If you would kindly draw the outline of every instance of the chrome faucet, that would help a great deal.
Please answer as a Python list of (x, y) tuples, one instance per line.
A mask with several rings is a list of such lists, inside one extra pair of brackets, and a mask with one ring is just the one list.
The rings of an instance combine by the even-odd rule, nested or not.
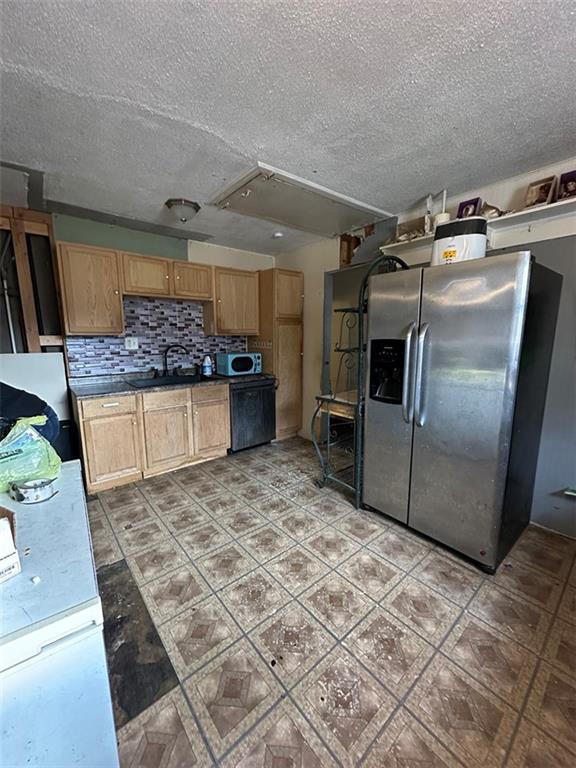
[(183, 350), (188, 355), (188, 350), (183, 345), (179, 344), (169, 345), (164, 351), (163, 356), (164, 360), (162, 376), (168, 376), (168, 355), (170, 351), (178, 349)]

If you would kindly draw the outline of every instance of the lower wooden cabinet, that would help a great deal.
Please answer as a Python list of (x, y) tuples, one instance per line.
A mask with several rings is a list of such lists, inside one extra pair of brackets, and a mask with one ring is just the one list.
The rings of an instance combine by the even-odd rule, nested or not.
[(83, 437), (88, 490), (100, 490), (124, 483), (133, 482), (141, 477), (142, 462), (141, 455), (140, 433), (136, 413), (128, 413), (97, 417), (83, 422)]
[(78, 409), (88, 492), (92, 493), (214, 457), (225, 455), (230, 445), (230, 421), (229, 388), (227, 384), (207, 387), (168, 389), (134, 395), (123, 395), (116, 397), (106, 397), (81, 401)]
[(277, 321), (276, 328), (276, 362), (275, 367), (278, 384), (276, 395), (276, 406), (277, 438), (280, 439), (297, 434), (302, 422), (302, 353), (303, 331), (302, 324), (298, 322), (282, 321)]

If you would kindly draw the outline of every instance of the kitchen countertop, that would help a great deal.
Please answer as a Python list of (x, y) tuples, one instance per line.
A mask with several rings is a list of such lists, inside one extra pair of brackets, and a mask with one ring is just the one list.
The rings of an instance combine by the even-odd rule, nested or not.
[[(108, 395), (135, 394), (146, 392), (156, 392), (165, 389), (177, 389), (185, 387), (200, 387), (253, 381), (271, 379), (275, 377), (270, 374), (250, 374), (230, 377), (222, 376), (216, 376), (197, 382), (184, 382), (180, 384), (161, 385), (154, 387), (139, 388), (131, 386), (129, 378), (125, 379), (116, 376), (107, 381), (100, 381), (96, 383), (74, 383), (70, 385), (70, 390), (75, 399), (82, 400), (100, 397)], [(145, 378), (144, 375), (138, 378)]]

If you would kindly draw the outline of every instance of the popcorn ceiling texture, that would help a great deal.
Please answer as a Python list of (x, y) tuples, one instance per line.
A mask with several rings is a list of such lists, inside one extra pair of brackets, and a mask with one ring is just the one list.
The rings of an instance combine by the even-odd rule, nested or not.
[[(191, 353), (187, 356), (179, 350), (170, 353), (168, 363), (170, 368), (180, 365), (186, 367), (194, 363), (201, 363), (205, 354), (214, 355), (217, 352), (246, 351), (246, 337), (231, 336), (205, 336), (203, 331), (203, 312), (201, 303), (154, 298), (124, 297), (125, 337), (69, 337), (66, 340), (70, 377), (99, 376), (109, 374), (148, 372), (152, 366), (161, 369), (163, 365), (163, 350), (170, 344), (183, 344)], [(139, 337), (139, 350), (126, 350), (124, 346), (125, 337)]]
[[(412, 3), (399, 0), (188, 0), (94, 0), (73, 3), (69, 0), (3, 1), (2, 84), (3, 113), (2, 159), (45, 171), (45, 197), (76, 205), (152, 222), (175, 224), (161, 204), (168, 197), (180, 195), (204, 203), (258, 159), (389, 211), (401, 211), (426, 194), (446, 187), (454, 195), (573, 155), (576, 116), (574, 46), (576, 18), (574, 0), (430, 0)], [(302, 233), (271, 240), (276, 226), (204, 205), (188, 227), (214, 236), (213, 243), (273, 253), (302, 246)]]

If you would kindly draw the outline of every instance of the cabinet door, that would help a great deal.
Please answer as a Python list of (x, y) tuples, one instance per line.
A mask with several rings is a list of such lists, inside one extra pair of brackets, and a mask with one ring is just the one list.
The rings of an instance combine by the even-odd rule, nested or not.
[(136, 414), (122, 414), (88, 420), (83, 423), (87, 463), (87, 472), (90, 486), (101, 484), (113, 485), (115, 480), (122, 480), (126, 482), (141, 477), (141, 461), (140, 442)]
[(171, 284), (170, 277), (171, 263), (166, 260), (153, 258), (131, 253), (122, 253), (123, 265), (124, 293), (145, 296), (168, 296), (171, 292)]
[(145, 444), (146, 464), (147, 469), (160, 469), (179, 465), (187, 462), (192, 454), (191, 443), (191, 431), (190, 410), (188, 406), (177, 406), (145, 411), (143, 415)]
[(220, 334), (243, 335), (257, 335), (259, 331), (259, 292), (258, 273), (239, 270), (216, 268), (215, 273), (216, 295), (217, 330)]
[(277, 269), (275, 285), (276, 313), (276, 318), (287, 319), (292, 318), (297, 319), (301, 319), (303, 310), (303, 273)]
[(301, 323), (279, 321), (277, 325), (276, 334), (277, 349), (276, 353), (278, 386), (276, 397), (276, 431), (278, 439), (297, 433), (301, 426), (302, 412), (302, 327)]
[(173, 266), (174, 286), (174, 296), (203, 300), (209, 300), (213, 298), (213, 269), (209, 266), (187, 263), (174, 262)]
[(70, 335), (120, 335), (124, 329), (120, 269), (117, 251), (67, 243), (58, 243), (58, 258), (66, 333)]
[(229, 400), (216, 401), (198, 402), (194, 404), (194, 440), (196, 453), (218, 449), (224, 450), (230, 446), (230, 423)]

